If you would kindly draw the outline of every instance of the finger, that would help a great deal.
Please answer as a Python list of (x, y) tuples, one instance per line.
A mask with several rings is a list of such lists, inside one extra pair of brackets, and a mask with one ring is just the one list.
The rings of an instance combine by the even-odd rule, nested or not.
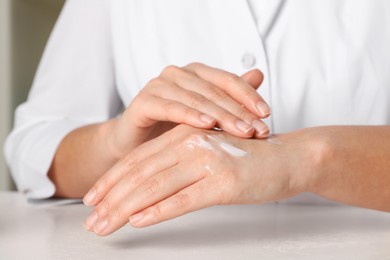
[(99, 235), (104, 236), (108, 235), (115, 231), (127, 223), (130, 216), (136, 212), (138, 212), (159, 202), (200, 180), (205, 176), (205, 172), (192, 170), (185, 172), (178, 167), (174, 167), (152, 177), (147, 180), (133, 192), (127, 192), (126, 182), (120, 182), (115, 188), (120, 192), (116, 195), (121, 195), (121, 200), (113, 208), (109, 209), (108, 213), (101, 218), (98, 212), (99, 218), (94, 227), (94, 231)]
[(241, 76), (242, 79), (249, 84), (255, 89), (257, 90), (263, 81), (264, 78), (262, 73), (261, 71), (257, 69), (252, 69), (254, 70), (251, 70), (242, 75)]
[(256, 138), (263, 139), (268, 137), (270, 133), (270, 129), (269, 128), (265, 123), (260, 120), (257, 120), (252, 122), (252, 126), (254, 127), (256, 131), (254, 137)]
[[(268, 126), (258, 119), (256, 115), (249, 111), (242, 105), (228, 95), (225, 91), (209, 82), (202, 79), (192, 73), (177, 67), (169, 66), (177, 69), (166, 70), (161, 76), (169, 80), (162, 79), (154, 84), (153, 93), (166, 99), (175, 100), (188, 105), (211, 116), (217, 120), (217, 126), (230, 134), (240, 137), (253, 137), (254, 131), (257, 138), (264, 138), (268, 136), (269, 130)], [(179, 85), (175, 87), (171, 84), (167, 85), (168, 89), (158, 86), (170, 80)], [(262, 78), (260, 71), (254, 71), (246, 76), (253, 74), (252, 77), (255, 76)]]
[[(168, 99), (174, 99), (186, 104), (204, 113), (207, 113), (217, 120), (217, 125), (226, 132), (239, 137), (252, 137), (253, 133), (250, 125), (255, 129), (255, 137), (260, 138), (264, 138), (268, 136), (269, 132), (268, 126), (260, 120), (251, 112), (241, 105), (218, 87), (190, 73), (183, 71), (181, 71), (176, 73), (175, 82), (181, 86), (175, 88), (174, 91), (163, 91), (163, 88), (156, 88), (154, 92), (158, 95)], [(261, 79), (260, 71), (256, 70), (246, 76), (247, 77), (258, 77), (257, 80)], [(242, 122), (236, 119), (242, 119), (247, 125)], [(236, 118), (232, 117), (233, 114)]]
[[(158, 102), (176, 102), (181, 104), (185, 104), (202, 114), (206, 114), (216, 119), (216, 123), (220, 128), (233, 135), (241, 137), (252, 137), (254, 133), (254, 128), (250, 125), (254, 120), (258, 120), (256, 116), (240, 105), (221, 90), (219, 89), (220, 94), (218, 94), (219, 99), (214, 102), (211, 101), (206, 97), (198, 93), (201, 92), (211, 92), (205, 88), (217, 88), (213, 86), (207, 86), (208, 83), (192, 75), (191, 76), (187, 75), (187, 80), (181, 80), (182, 86), (171, 87), (167, 89), (160, 87), (156, 87), (152, 90), (154, 94), (161, 97), (161, 101), (154, 101), (155, 98), (149, 98), (146, 102), (145, 106), (149, 106), (148, 102), (158, 105)], [(164, 113), (167, 117), (171, 114), (175, 114), (174, 107), (171, 110), (151, 109), (149, 113)], [(196, 92), (192, 91), (194, 88), (203, 89), (202, 91)], [(156, 114), (150, 115), (149, 116), (156, 117)], [(236, 110), (232, 114), (232, 110)], [(150, 104), (151, 107), (154, 104)]]
[[(250, 124), (254, 120), (259, 119), (256, 115), (249, 111), (242, 105), (228, 95), (225, 91), (205, 80), (200, 78), (192, 73), (182, 70), (179, 75), (172, 80), (178, 85), (175, 90), (171, 92), (163, 90), (160, 88), (155, 90), (162, 96), (172, 99), (179, 100), (182, 102), (190, 102), (190, 106), (199, 110), (206, 105), (208, 105), (207, 110), (208, 112), (211, 107), (220, 107), (246, 122)], [(217, 120), (223, 118), (223, 115), (215, 116)]]
[[(95, 183), (84, 197), (83, 201), (85, 205), (90, 206), (94, 206), (98, 204), (101, 200), (114, 186), (119, 180), (141, 162), (150, 157), (154, 154), (158, 154), (171, 144), (176, 138), (180, 138), (180, 134), (172, 135), (171, 132), (166, 132), (160, 136), (145, 143), (141, 145), (136, 149), (125, 157), (117, 162), (114, 166)], [(164, 167), (164, 163), (169, 163), (170, 161), (160, 160), (162, 161), (157, 161), (148, 167), (155, 167), (154, 171), (160, 168), (158, 167)], [(170, 155), (173, 160), (178, 157), (174, 155)], [(166, 152), (161, 154), (167, 154)]]
[(221, 88), (240, 103), (244, 105), (248, 110), (262, 118), (268, 117), (271, 113), (269, 107), (264, 100), (256, 91), (256, 90), (241, 78), (233, 73), (228, 72), (215, 68), (210, 67), (200, 63), (191, 63), (184, 68), (194, 73), (200, 77)]
[[(216, 119), (212, 117), (205, 113), (202, 113), (199, 111), (175, 100), (170, 100), (159, 97), (153, 95), (149, 95), (145, 94), (145, 97), (138, 98), (137, 103), (139, 103), (138, 107), (143, 111), (144, 118), (141, 119), (141, 122), (134, 122), (139, 127), (148, 127), (152, 125), (157, 121), (166, 121), (173, 122), (179, 124), (183, 123), (190, 125), (194, 127), (205, 129), (210, 129), (214, 127), (216, 123)], [(164, 88), (164, 91), (168, 92), (172, 92), (174, 90), (168, 90)], [(140, 116), (138, 115), (134, 115), (134, 119)]]
[(175, 152), (171, 150), (163, 153), (155, 154), (146, 159), (141, 162), (134, 165), (128, 170), (124, 167), (121, 169), (125, 169), (125, 172), (121, 173), (122, 177), (109, 191), (104, 194), (98, 194), (100, 201), (97, 205), (97, 209), (102, 208), (106, 210), (110, 210), (125, 194), (133, 191), (145, 181), (155, 174), (165, 170), (173, 166), (178, 163), (179, 158)]
[(134, 215), (129, 218), (130, 224), (135, 227), (144, 227), (152, 225), (174, 218), (178, 217), (187, 213), (218, 204), (219, 196), (217, 189), (211, 188), (210, 183), (204, 179), (182, 190), (168, 198)]
[[(97, 220), (103, 217), (127, 194), (132, 192), (141, 184), (152, 175), (168, 168), (177, 163), (178, 157), (171, 153), (167, 152), (165, 153), (160, 153), (152, 155), (139, 163), (124, 161), (117, 164), (118, 167), (114, 167), (101, 179), (95, 184), (91, 191), (96, 191), (94, 200), (90, 203), (88, 201), (88, 205), (96, 205), (95, 210), (88, 216), (84, 222), (85, 229), (92, 231)], [(122, 187), (124, 182), (127, 186), (125, 191)], [(119, 184), (121, 188), (117, 188)], [(149, 143), (154, 143), (150, 141)], [(84, 198), (84, 203), (86, 203)]]

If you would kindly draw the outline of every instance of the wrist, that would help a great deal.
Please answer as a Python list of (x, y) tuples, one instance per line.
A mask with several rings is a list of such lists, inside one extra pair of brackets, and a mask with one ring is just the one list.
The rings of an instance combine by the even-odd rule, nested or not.
[(332, 163), (332, 159), (334, 155), (335, 146), (334, 146), (327, 127), (315, 127), (303, 129), (297, 132), (301, 137), (298, 139), (302, 144), (302, 148), (300, 158), (300, 168), (302, 173), (300, 174), (301, 182), (305, 192), (320, 193), (320, 191), (327, 182), (325, 179), (328, 178), (327, 171)]
[(119, 144), (118, 136), (117, 131), (118, 119), (111, 119), (101, 124), (99, 128), (98, 135), (99, 140), (102, 140), (104, 145), (103, 146), (104, 151), (107, 157), (116, 162), (117, 161), (122, 158), (125, 154), (125, 153), (121, 148)]
[(280, 141), (282, 149), (280, 149), (281, 156), (279, 156), (282, 161), (280, 163), (284, 165), (284, 170), (290, 177), (290, 190), (292, 194), (298, 194), (304, 192), (310, 192), (317, 193), (321, 188), (320, 184), (323, 183), (322, 179), (326, 174), (326, 170), (332, 158), (333, 150), (331, 141), (327, 133), (326, 129), (318, 127), (319, 128), (307, 128), (286, 134), (278, 135), (276, 139)]

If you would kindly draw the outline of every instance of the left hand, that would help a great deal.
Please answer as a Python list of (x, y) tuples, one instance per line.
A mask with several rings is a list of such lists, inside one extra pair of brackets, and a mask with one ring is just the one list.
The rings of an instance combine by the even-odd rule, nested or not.
[(263, 203), (278, 200), (292, 196), (303, 191), (304, 184), (294, 174), (291, 165), (300, 159), (290, 155), (298, 154), (296, 147), (288, 148), (265, 140), (247, 139), (241, 139), (219, 131), (205, 130), (193, 128), (186, 125), (180, 125), (175, 128), (156, 138), (140, 146), (127, 156), (121, 160), (96, 182), (84, 199), (84, 203), (89, 206), (96, 206), (94, 210), (84, 223), (87, 229), (103, 236), (110, 234), (129, 222), (136, 227), (143, 227), (155, 224), (206, 207), (219, 204)]

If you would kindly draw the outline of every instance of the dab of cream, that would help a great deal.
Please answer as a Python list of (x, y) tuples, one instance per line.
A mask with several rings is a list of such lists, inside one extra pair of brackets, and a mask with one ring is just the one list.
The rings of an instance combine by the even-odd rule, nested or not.
[(202, 136), (198, 135), (194, 135), (187, 141), (186, 146), (192, 149), (196, 148), (194, 147), (199, 147), (204, 149), (213, 150), (221, 150), (233, 156), (237, 157), (241, 157), (246, 156), (247, 152), (224, 141), (224, 139), (220, 137), (216, 136), (208, 135), (206, 136), (208, 140), (207, 140)]
[(211, 175), (214, 175), (214, 172), (209, 165), (206, 165), (205, 168)]
[(223, 141), (221, 137), (217, 137), (208, 135), (208, 138), (212, 140), (221, 148), (226, 152), (233, 156), (240, 157), (246, 156), (247, 152), (230, 144)]
[(282, 140), (281, 142), (280, 139), (278, 139), (275, 135), (271, 135), (267, 138), (267, 142), (273, 144), (279, 145), (282, 144)]
[(199, 147), (201, 148), (210, 150), (213, 149), (212, 145), (206, 140), (201, 136), (195, 135), (193, 137), (192, 135), (188, 141), (187, 140), (186, 146), (192, 149), (196, 148), (194, 147)]

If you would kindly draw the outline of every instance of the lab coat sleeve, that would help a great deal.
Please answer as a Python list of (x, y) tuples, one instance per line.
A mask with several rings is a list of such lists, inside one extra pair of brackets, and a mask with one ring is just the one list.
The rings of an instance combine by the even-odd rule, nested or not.
[(84, 125), (104, 121), (117, 115), (122, 107), (115, 85), (111, 42), (110, 15), (110, 1), (102, 0), (68, 0), (57, 22), (47, 45), (35, 78), (27, 101), (18, 107), (15, 113), (15, 121), (14, 128), (6, 140), (5, 149), (5, 156), (18, 190), (26, 194), (28, 198), (33, 199), (49, 198), (55, 194), (55, 187), (47, 176), (48, 171), (57, 148), (62, 139), (71, 131)]

